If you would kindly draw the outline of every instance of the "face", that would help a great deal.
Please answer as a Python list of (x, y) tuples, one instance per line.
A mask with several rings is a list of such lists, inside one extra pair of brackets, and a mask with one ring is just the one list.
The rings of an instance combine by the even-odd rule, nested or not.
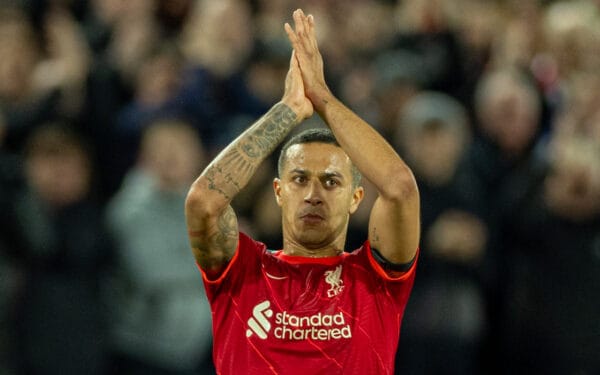
[(195, 179), (204, 163), (203, 149), (196, 134), (190, 129), (176, 123), (165, 123), (149, 130), (145, 135), (142, 145), (142, 164), (148, 172), (157, 180), (159, 188), (165, 191), (172, 191), (177, 192), (186, 187)]
[(54, 207), (62, 207), (79, 201), (85, 198), (89, 190), (90, 184), (90, 167), (85, 156), (79, 150), (73, 149), (64, 151), (59, 155), (48, 155), (44, 154), (31, 156), (28, 160), (26, 171), (29, 183), (40, 198), (46, 203)]
[(18, 101), (24, 98), (29, 93), (31, 78), (34, 69), (37, 62), (37, 51), (35, 45), (29, 36), (29, 25), (23, 22), (6, 22), (6, 20), (0, 20), (0, 97), (8, 101)]
[(450, 181), (454, 174), (464, 149), (465, 142), (462, 136), (450, 129), (442, 128), (425, 129), (415, 134), (410, 138), (410, 142), (406, 142), (406, 150), (410, 158), (416, 173), (428, 183), (436, 185), (442, 185)]
[(363, 191), (362, 187), (354, 188), (352, 184), (351, 161), (342, 149), (334, 145), (322, 143), (308, 143), (294, 145), (288, 148), (286, 161), (279, 179), (275, 179), (274, 186), (277, 202), (282, 210), (282, 221), (284, 241), (290, 241), (304, 248), (313, 249), (322, 248), (332, 244), (343, 247), (348, 223), (349, 215), (355, 212), (363, 196)]

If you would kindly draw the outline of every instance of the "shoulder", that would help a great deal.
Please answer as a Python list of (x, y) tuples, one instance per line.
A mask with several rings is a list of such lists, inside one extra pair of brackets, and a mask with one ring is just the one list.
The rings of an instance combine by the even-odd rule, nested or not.
[(234, 255), (220, 274), (210, 277), (200, 268), (206, 286), (216, 286), (225, 283), (236, 283), (236, 280), (242, 280), (249, 275), (260, 265), (262, 255), (267, 253), (266, 245), (259, 241), (257, 241), (248, 235), (242, 232), (238, 232), (238, 243)]
[(247, 234), (243, 232), (239, 232), (238, 247), (237, 251), (248, 252), (258, 255), (262, 254), (267, 253), (267, 248), (265, 244), (261, 242), (256, 240)]

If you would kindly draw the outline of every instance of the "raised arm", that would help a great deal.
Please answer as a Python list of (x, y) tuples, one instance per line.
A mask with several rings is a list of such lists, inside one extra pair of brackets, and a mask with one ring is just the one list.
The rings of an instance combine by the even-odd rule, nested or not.
[(237, 218), (230, 204), (232, 200), (249, 181), (262, 161), (277, 147), (289, 132), (304, 119), (311, 116), (313, 112), (312, 104), (305, 96), (297, 61), (292, 53), (289, 70), (286, 78), (284, 94), (281, 101), (276, 104), (263, 116), (229, 145), (213, 160), (192, 185), (188, 193), (185, 205), (185, 211), (190, 243), (196, 260), (208, 277), (216, 277), (233, 256), (237, 247), (238, 235)]
[(324, 76), (323, 60), (318, 48), (313, 17), (305, 15), (300, 9), (294, 12), (294, 29), (287, 23), (285, 29), (296, 53), (303, 79), (306, 95), (312, 103), (314, 108), (330, 128), (337, 140), (361, 173), (375, 185), (379, 194), (371, 211), (369, 225), (369, 238), (371, 245), (379, 251), (384, 258), (391, 262), (400, 264), (410, 262), (414, 257), (419, 243), (420, 231), (420, 208), (418, 189), (412, 172), (390, 145), (377, 131), (337, 99), (327, 87)]

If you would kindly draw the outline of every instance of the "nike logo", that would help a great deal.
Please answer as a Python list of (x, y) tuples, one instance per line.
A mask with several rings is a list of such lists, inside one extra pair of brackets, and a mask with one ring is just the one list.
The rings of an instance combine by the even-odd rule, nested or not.
[(265, 271), (266, 276), (274, 280), (283, 280), (288, 278), (288, 276), (276, 276), (269, 273)]

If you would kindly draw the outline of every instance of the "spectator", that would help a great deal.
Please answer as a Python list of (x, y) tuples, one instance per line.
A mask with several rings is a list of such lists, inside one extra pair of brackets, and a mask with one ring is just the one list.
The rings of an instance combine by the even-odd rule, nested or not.
[(502, 343), (498, 362), (502, 374), (527, 373), (566, 374), (592, 374), (600, 372), (600, 338), (598, 334), (597, 321), (600, 304), (597, 297), (600, 293), (600, 173), (598, 161), (600, 157), (600, 123), (597, 115), (589, 119), (594, 131), (587, 131), (579, 122), (576, 131), (565, 131), (565, 126), (571, 126), (563, 119), (557, 125), (557, 130), (552, 137), (547, 159), (536, 158), (512, 178), (500, 195), (500, 220), (495, 228), (501, 253), (503, 299), (498, 340)]
[[(209, 157), (231, 140), (248, 118), (255, 118), (281, 93), (278, 84), (282, 70), (280, 41), (285, 37), (280, 24), (296, 6), (318, 15), (318, 41), (326, 61), (336, 62), (325, 70), (332, 91), (391, 142), (397, 138), (399, 113), (422, 90), (436, 89), (459, 100), (469, 111), (474, 138), (465, 144), (467, 155), (451, 180), (433, 187), (423, 172), (419, 177), (427, 192), (454, 186), (457, 176), (470, 176), (469, 194), (436, 194), (423, 200), (425, 212), (432, 207), (460, 206), (479, 211), (486, 220), (489, 239), (482, 260), (475, 260), (448, 279), (453, 286), (469, 268), (470, 282), (485, 282), (490, 323), (482, 372), (500, 368), (498, 352), (521, 369), (532, 367), (502, 349), (522, 338), (516, 328), (528, 321), (522, 310), (529, 305), (514, 303), (522, 290), (538, 299), (537, 281), (523, 276), (543, 271), (540, 260), (523, 240), (546, 242), (523, 230), (556, 229), (548, 238), (557, 240), (545, 250), (560, 254), (565, 251), (556, 236), (572, 239), (574, 230), (593, 219), (572, 219), (593, 208), (584, 194), (591, 154), (580, 138), (595, 139), (599, 87), (600, 7), (595, 0), (560, 1), (404, 0), (321, 1), (309, 0), (129, 0), (54, 1), (0, 0), (0, 211), (0, 317), (0, 331), (11, 339), (17, 327), (22, 333), (32, 319), (11, 321), (30, 287), (32, 269), (48, 261), (61, 270), (71, 268), (67, 250), (39, 257), (32, 246), (34, 237), (22, 233), (31, 224), (13, 218), (27, 215), (22, 203), (37, 197), (28, 183), (23, 151), (31, 134), (48, 122), (68, 121), (92, 145), (93, 196), (83, 199), (95, 214), (75, 225), (103, 232), (95, 216), (120, 189), (125, 175), (142, 175), (136, 160), (141, 135), (154, 121), (167, 115), (189, 122), (199, 131)], [(253, 182), (233, 203), (243, 230), (276, 245), (280, 221), (267, 208), (274, 204), (269, 185), (274, 163), (271, 159), (257, 173)], [(437, 256), (426, 235), (423, 242), (423, 270), (416, 278), (415, 306), (419, 291), (429, 288), (428, 268), (454, 262)], [(362, 238), (371, 202), (364, 202), (349, 222), (350, 232)], [(52, 222), (66, 221), (67, 207), (46, 209), (40, 217)], [(17, 358), (14, 350), (24, 345), (0, 341), (0, 362)], [(529, 347), (556, 339), (549, 333), (533, 332)], [(535, 203), (524, 196), (541, 194), (555, 197)], [(427, 160), (448, 164), (437, 150)], [(590, 261), (581, 268), (582, 275), (591, 270), (594, 258), (581, 257)], [(72, 238), (79, 235), (63, 228), (57, 236)], [(521, 217), (515, 214), (523, 207), (523, 214), (539, 208), (540, 213)], [(81, 251), (96, 252), (97, 238)], [(396, 144), (407, 156), (415, 146)], [(580, 177), (568, 177), (567, 169), (578, 169)], [(572, 186), (578, 194), (560, 191), (560, 187)], [(364, 181), (367, 198), (372, 195), (369, 181)], [(579, 160), (558, 167), (559, 159)], [(348, 236), (348, 248), (356, 247), (356, 239)], [(102, 274), (105, 265), (99, 265), (92, 275)], [(596, 305), (575, 305), (583, 312)], [(127, 177), (126, 185), (135, 185), (136, 177)], [(540, 348), (538, 354), (550, 355), (552, 351)], [(571, 344), (594, 345), (569, 339)], [(502, 235), (521, 236), (507, 241)], [(588, 363), (582, 350), (581, 363)], [(441, 340), (430, 347), (442, 347)], [(461, 197), (461, 205), (451, 199)]]
[(112, 252), (101, 218), (101, 211), (91, 197), (93, 167), (90, 162), (90, 150), (75, 132), (62, 125), (53, 124), (37, 128), (27, 141), (24, 168), (26, 185), (13, 196), (9, 214), (16, 255), (24, 274), (24, 280), (14, 318), (15, 334), (12, 340), (19, 374), (103, 374), (107, 365), (105, 313), (100, 291)]
[(128, 169), (132, 167), (138, 154), (141, 136), (145, 128), (158, 118), (165, 117), (185, 117), (185, 111), (181, 103), (182, 99), (180, 95), (183, 83), (183, 61), (181, 55), (175, 46), (169, 43), (164, 43), (148, 52), (137, 68), (134, 85), (134, 92), (132, 101), (121, 108), (116, 119), (115, 138), (117, 142), (120, 165), (116, 168), (121, 180)]
[(197, 122), (203, 138), (211, 154), (222, 145), (232, 140), (235, 135), (228, 122), (238, 114), (248, 114), (243, 107), (248, 95), (242, 74), (249, 61), (255, 41), (255, 37), (250, 8), (247, 2), (238, 0), (227, 0), (219, 1), (201, 0), (196, 2), (184, 24), (178, 40), (189, 68), (186, 72), (185, 80), (186, 84), (181, 92), (182, 100), (188, 104), (187, 111), (193, 115), (192, 119)]
[[(480, 79), (475, 95), (475, 111), (477, 115), (476, 136), (466, 161), (466, 167), (475, 179), (472, 188), (478, 191), (484, 202), (493, 202), (493, 198), (497, 189), (505, 178), (520, 164), (529, 157), (539, 138), (540, 130), (540, 118), (541, 108), (540, 97), (534, 85), (527, 75), (517, 71), (508, 69), (489, 72)], [(488, 206), (483, 214), (487, 216), (493, 206)]]
[(0, 7), (0, 107), (5, 119), (5, 127), (4, 146), (11, 151), (20, 151), (24, 141), (32, 130), (43, 122), (61, 118), (75, 118), (80, 112), (83, 103), (81, 99), (84, 80), (88, 70), (88, 50), (84, 40), (79, 33), (79, 26), (68, 12), (59, 8), (54, 9), (45, 15), (41, 36), (37, 35), (32, 23), (24, 12), (18, 8)]
[(108, 205), (107, 218), (110, 230), (116, 241), (118, 266), (113, 278), (112, 309), (112, 344), (115, 353), (114, 374), (192, 374), (199, 370), (208, 371), (210, 367), (211, 334), (210, 329), (210, 311), (202, 287), (202, 282), (189, 251), (182, 208), (187, 188), (204, 164), (204, 152), (197, 134), (189, 124), (173, 120), (157, 120), (144, 132), (138, 164), (128, 173), (120, 190)]
[(399, 120), (398, 131), (395, 145), (405, 153), (408, 162), (413, 166), (422, 199), (421, 220), (423, 238), (421, 257), (422, 266), (405, 314), (405, 324), (398, 359), (399, 374), (480, 374), (480, 360), (479, 351), (486, 327), (485, 302), (480, 272), (487, 238), (487, 229), (479, 215), (481, 201), (471, 190), (471, 177), (461, 169), (461, 162), (471, 139), (467, 112), (459, 102), (445, 94), (425, 91), (408, 102)]
[[(158, 107), (170, 96), (173, 89), (172, 69), (165, 69), (164, 60), (173, 61), (164, 47), (167, 43), (161, 36), (161, 26), (154, 16), (157, 1), (127, 1), (95, 0), (89, 2), (83, 23), (83, 29), (95, 58), (86, 79), (85, 106), (81, 119), (82, 126), (94, 142), (98, 150), (111, 150), (97, 154), (100, 193), (104, 203), (117, 191), (127, 170), (132, 165), (135, 158), (141, 129), (149, 116), (139, 116), (119, 122), (119, 115), (124, 111), (139, 113), (143, 108), (146, 112), (159, 111), (154, 107)], [(136, 96), (154, 99), (152, 103), (143, 102), (138, 104)], [(143, 88), (137, 89), (141, 84), (142, 70), (146, 75), (147, 79)], [(157, 69), (157, 61), (162, 54), (163, 69)], [(156, 82), (167, 83), (167, 93), (161, 91), (166, 88)], [(143, 90), (141, 94), (136, 93)]]

